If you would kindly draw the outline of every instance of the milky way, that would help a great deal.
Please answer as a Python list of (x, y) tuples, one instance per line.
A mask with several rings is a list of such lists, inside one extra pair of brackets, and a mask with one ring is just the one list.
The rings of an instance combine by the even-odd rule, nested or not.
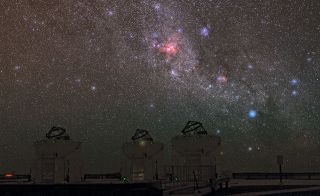
[(273, 0), (269, 1), (195, 0), (168, 1), (164, 0), (96, 0), (92, 1), (76, 0), (56, 0), (48, 2), (44, 0), (5, 0), (0, 3), (0, 146), (0, 170), (28, 171), (31, 163), (32, 144), (34, 140), (42, 138), (52, 125), (66, 127), (72, 138), (83, 141), (83, 153), (88, 171), (116, 170), (121, 159), (121, 144), (129, 139), (137, 128), (148, 129), (155, 139), (165, 143), (170, 152), (170, 139), (180, 132), (187, 120), (201, 121), (209, 133), (221, 135), (223, 144), (219, 152), (220, 169), (272, 171), (276, 168), (275, 157), (280, 153), (284, 155), (287, 169), (297, 171), (313, 170), (320, 162), (319, 148), (320, 76), (319, 60), (320, 4), (319, 0)]

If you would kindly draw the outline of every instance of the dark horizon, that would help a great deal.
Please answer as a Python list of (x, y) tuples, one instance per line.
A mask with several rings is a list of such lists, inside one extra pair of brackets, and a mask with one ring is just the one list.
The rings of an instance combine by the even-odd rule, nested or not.
[(127, 1), (123, 0), (96, 0), (88, 2), (83, 0), (54, 0), (49, 2), (42, 0), (3, 0), (0, 5), (0, 173), (15, 171), (19, 173), (28, 173), (33, 163), (33, 143), (43, 138), (52, 125), (64, 127), (72, 139), (82, 142), (82, 155), (87, 173), (118, 171), (123, 159), (121, 148), (123, 143), (129, 141), (137, 128), (148, 130), (154, 139), (164, 143), (168, 161), (170, 160), (171, 138), (179, 134), (187, 120), (201, 121), (208, 133), (220, 135), (222, 142), (217, 159), (218, 171), (227, 170), (234, 172), (256, 171), (269, 172), (277, 171), (276, 156), (280, 154), (284, 156), (284, 172), (319, 172), (320, 156), (320, 90), (320, 1), (281, 0), (259, 1), (214, 0), (205, 2), (201, 0), (156, 0)]

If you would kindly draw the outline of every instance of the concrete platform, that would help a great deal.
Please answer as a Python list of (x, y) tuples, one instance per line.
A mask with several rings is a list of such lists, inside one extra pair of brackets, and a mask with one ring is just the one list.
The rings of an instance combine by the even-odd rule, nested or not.
[(106, 195), (121, 196), (133, 196), (140, 195), (138, 196), (146, 195), (162, 196), (162, 190), (158, 188), (153, 184), (147, 183), (136, 183), (132, 184), (126, 183), (128, 184), (0, 184), (0, 196), (22, 196), (55, 196), (59, 195), (66, 196), (102, 196)]

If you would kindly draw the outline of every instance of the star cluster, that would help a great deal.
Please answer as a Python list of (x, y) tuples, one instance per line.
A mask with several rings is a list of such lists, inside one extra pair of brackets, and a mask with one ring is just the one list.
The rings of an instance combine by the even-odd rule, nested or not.
[(31, 160), (30, 155), (34, 140), (42, 138), (47, 130), (54, 125), (65, 127), (73, 139), (83, 140), (83, 153), (89, 170), (113, 170), (121, 159), (121, 144), (129, 139), (136, 128), (148, 129), (154, 138), (163, 141), (169, 148), (170, 138), (179, 133), (187, 120), (201, 121), (210, 133), (220, 135), (223, 143), (218, 159), (222, 164), (221, 169), (242, 170), (272, 171), (276, 168), (275, 157), (280, 153), (284, 155), (288, 169), (303, 171), (319, 166), (320, 158), (318, 154), (320, 134), (319, 130), (320, 96), (320, 37), (320, 2), (316, 0), (257, 0), (247, 1), (225, 0), (87, 0), (3, 0), (0, 6), (0, 143), (0, 165), (3, 170), (28, 170)]

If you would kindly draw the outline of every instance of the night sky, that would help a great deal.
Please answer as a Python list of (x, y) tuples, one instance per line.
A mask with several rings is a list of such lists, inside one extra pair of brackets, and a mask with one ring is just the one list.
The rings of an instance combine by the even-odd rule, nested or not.
[(283, 154), (285, 158), (284, 171), (320, 171), (320, 0), (89, 0), (0, 0), (0, 171), (29, 171), (32, 162), (33, 142), (44, 138), (47, 131), (53, 126), (65, 127), (73, 140), (83, 141), (82, 149), (87, 171), (117, 171), (122, 158), (121, 147), (122, 143), (129, 140), (137, 128), (148, 129), (154, 139), (166, 143), (166, 151), (170, 152), (170, 139), (181, 131), (188, 119), (202, 122), (209, 133), (222, 136), (222, 144), (218, 158), (219, 162), (218, 169), (228, 169), (234, 171), (273, 171), (277, 168), (276, 155)]

